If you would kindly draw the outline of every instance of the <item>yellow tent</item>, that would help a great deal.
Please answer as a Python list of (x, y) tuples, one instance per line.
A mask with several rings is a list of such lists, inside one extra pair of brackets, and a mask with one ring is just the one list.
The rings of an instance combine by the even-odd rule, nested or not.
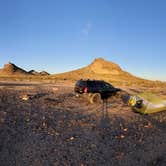
[(148, 92), (143, 92), (145, 93), (141, 93), (135, 96), (130, 96), (128, 101), (128, 105), (132, 107), (135, 112), (139, 112), (145, 114), (149, 114), (158, 112), (166, 110), (166, 100), (165, 100), (159, 96), (153, 94)]

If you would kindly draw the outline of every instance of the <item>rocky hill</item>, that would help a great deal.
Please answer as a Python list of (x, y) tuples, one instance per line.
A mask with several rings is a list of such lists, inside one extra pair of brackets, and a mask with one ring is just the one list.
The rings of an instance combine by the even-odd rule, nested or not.
[(30, 74), (28, 72), (21, 68), (12, 63), (9, 62), (7, 65), (6, 63), (2, 69), (0, 69), (0, 75), (25, 75)]
[(48, 72), (44, 71), (38, 72), (34, 70), (30, 70), (28, 73), (33, 75), (40, 76), (46, 76), (50, 75)]
[(0, 76), (23, 76), (27, 75), (40, 76), (46, 76), (50, 74), (45, 71), (38, 72), (34, 70), (27, 71), (21, 68), (10, 62), (7, 64), (6, 63), (2, 69), (0, 69)]
[(53, 75), (53, 77), (57, 77), (63, 79), (71, 80), (86, 79), (102, 79), (108, 81), (123, 81), (121, 82), (132, 80), (132, 81), (143, 80), (143, 79), (137, 77), (125, 71), (118, 65), (112, 62), (107, 61), (102, 58), (96, 58), (92, 63), (85, 67), (79, 69), (64, 73), (58, 74)]
[(31, 70), (27, 73), (34, 75), (39, 75), (39, 73), (38, 72), (34, 70)]
[(42, 71), (38, 73), (40, 74), (38, 75), (45, 76), (51, 75), (49, 73), (45, 71)]

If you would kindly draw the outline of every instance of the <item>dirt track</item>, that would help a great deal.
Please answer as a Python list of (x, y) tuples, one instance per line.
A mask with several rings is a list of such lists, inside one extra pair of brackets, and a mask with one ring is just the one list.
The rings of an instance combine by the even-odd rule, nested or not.
[[(166, 111), (151, 115), (142, 115), (133, 113), (128, 107), (124, 105), (118, 96), (112, 98), (108, 100), (107, 106), (102, 104), (91, 104), (84, 98), (78, 98), (74, 95), (72, 87), (58, 86), (37, 85), (15, 86), (10, 85), (1, 87), (0, 94), (0, 165), (5, 166), (53, 166), (51, 165), (60, 166), (93, 166), (97, 165), (112, 166), (116, 165), (129, 166), (137, 165), (140, 166), (166, 166)], [(31, 95), (31, 99), (25, 101), (20, 98), (23, 95), (27, 93)]]

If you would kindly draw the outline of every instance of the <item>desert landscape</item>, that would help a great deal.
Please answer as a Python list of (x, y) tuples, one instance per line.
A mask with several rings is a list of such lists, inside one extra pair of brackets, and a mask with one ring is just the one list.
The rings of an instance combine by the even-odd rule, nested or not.
[[(150, 92), (166, 99), (165, 82), (146, 80), (135, 76), (125, 71), (117, 64), (107, 61), (102, 58), (97, 58), (90, 64), (83, 68), (65, 73), (57, 74), (50, 74), (46, 71), (38, 72), (34, 70), (28, 71), (24, 70), (12, 63), (9, 63), (0, 70), (0, 165), (5, 166), (11, 166), (15, 165), (20, 166), (53, 166), (93, 166), (97, 165), (110, 166), (131, 166), (135, 165), (142, 166), (166, 166), (166, 111), (148, 115), (144, 115), (133, 112), (132, 109), (122, 102), (121, 95), (126, 93), (133, 94), (138, 94), (142, 92)], [(74, 88), (75, 82), (80, 79), (95, 79), (104, 80), (123, 90), (107, 100), (107, 103), (97, 103), (91, 104), (85, 96), (77, 97), (74, 92)]]

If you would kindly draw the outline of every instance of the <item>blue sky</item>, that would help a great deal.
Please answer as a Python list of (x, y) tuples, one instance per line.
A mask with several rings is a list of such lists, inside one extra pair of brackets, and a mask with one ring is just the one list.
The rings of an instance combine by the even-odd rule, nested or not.
[(48, 72), (55, 73), (63, 72), (79, 68), (85, 66), (93, 61), (94, 58), (101, 57), (119, 64), (123, 69), (138, 76), (150, 79), (157, 79), (166, 80), (166, 45), (166, 9), (166, 0), (0, 0), (0, 67), (2, 67), (4, 63), (10, 61), (27, 70), (33, 69), (38, 70), (47, 70)]

